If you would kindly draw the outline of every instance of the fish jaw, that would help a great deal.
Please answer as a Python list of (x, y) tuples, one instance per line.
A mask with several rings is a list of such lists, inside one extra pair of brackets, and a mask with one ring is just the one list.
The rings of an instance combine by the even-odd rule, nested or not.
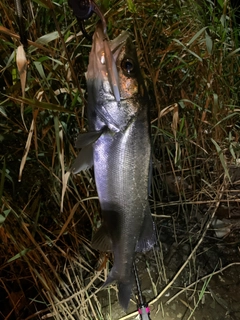
[(126, 32), (122, 34), (113, 41), (111, 42), (107, 40), (102, 28), (101, 24), (97, 26), (97, 27), (93, 36), (93, 42), (92, 49), (90, 55), (88, 69), (86, 75), (87, 82), (88, 81), (99, 79), (99, 86), (101, 82), (106, 82), (109, 86), (108, 91), (111, 92), (112, 98), (119, 102), (120, 101), (119, 78), (116, 63), (116, 53), (114, 56), (113, 52), (118, 52), (128, 36)]

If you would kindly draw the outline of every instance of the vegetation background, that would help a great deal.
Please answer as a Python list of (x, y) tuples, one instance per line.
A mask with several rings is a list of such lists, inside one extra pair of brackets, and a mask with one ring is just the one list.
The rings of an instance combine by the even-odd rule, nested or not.
[[(73, 143), (78, 133), (88, 129), (85, 114), (87, 92), (84, 74), (87, 68), (91, 44), (82, 34), (78, 24), (67, 2), (63, 0), (22, 0), (26, 36), (29, 41), (26, 49), (27, 65), (27, 78), (25, 91), (17, 67), (17, 49), (19, 45), (19, 26), (14, 1), (1, 0), (0, 9), (0, 175), (0, 319), (101, 319), (105, 317), (101, 301), (97, 293), (107, 273), (105, 266), (109, 264), (108, 257), (92, 251), (90, 244), (92, 234), (100, 224), (100, 213), (92, 170), (70, 177), (66, 186), (67, 173), (77, 153)], [(126, 29), (131, 32), (135, 41), (143, 74), (150, 96), (153, 154), (153, 175), (150, 201), (152, 212), (155, 217), (160, 247), (151, 263), (158, 265), (158, 277), (151, 284), (155, 298), (160, 296), (163, 288), (174, 283), (174, 274), (166, 276), (164, 251), (161, 246), (162, 234), (168, 234), (170, 245), (188, 244), (191, 251), (182, 266), (191, 269), (187, 285), (195, 281), (198, 268), (196, 253), (212, 228), (215, 217), (219, 220), (239, 217), (239, 177), (238, 166), (240, 162), (239, 131), (240, 127), (239, 84), (239, 27), (236, 23), (236, 17), (229, 1), (155, 0), (103, 0), (98, 3), (105, 9), (110, 40)], [(235, 230), (234, 244), (238, 247), (239, 241), (237, 219), (223, 231), (223, 237)], [(93, 16), (86, 23), (88, 33), (93, 34), (97, 18)], [(108, 289), (106, 299), (113, 299)], [(232, 264), (239, 261), (239, 252)], [(168, 230), (161, 230), (164, 223)], [(180, 237), (178, 230), (183, 230)], [(220, 271), (222, 266), (216, 265)]]

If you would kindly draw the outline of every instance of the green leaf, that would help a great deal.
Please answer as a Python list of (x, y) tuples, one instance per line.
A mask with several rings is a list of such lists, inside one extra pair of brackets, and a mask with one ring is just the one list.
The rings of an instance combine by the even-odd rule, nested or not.
[(46, 80), (46, 78), (44, 70), (41, 62), (37, 61), (35, 61), (34, 64), (38, 72), (42, 79)]
[[(52, 32), (41, 37), (36, 40), (36, 43), (43, 45), (47, 45), (50, 42), (59, 38), (59, 33), (57, 31), (53, 31), (55, 32)], [(32, 45), (28, 48), (29, 53), (33, 53), (34, 51), (38, 50), (38, 48)]]
[(202, 58), (200, 57), (194, 52), (189, 49), (177, 39), (173, 39), (173, 41), (174, 41), (180, 45), (181, 46), (192, 55), (196, 57), (196, 58), (202, 62)]
[(4, 210), (2, 215), (1, 213), (0, 216), (0, 224), (3, 224), (6, 219), (8, 215), (11, 211), (11, 209), (6, 209), (8, 210)]
[(2, 106), (0, 106), (0, 112), (3, 116), (7, 117), (7, 114), (4, 107)]
[(212, 39), (209, 35), (208, 32), (205, 32), (206, 45), (208, 53), (210, 54), (212, 53), (212, 49), (213, 45)]
[(238, 48), (236, 49), (230, 53), (226, 56), (226, 59), (231, 57), (240, 51), (240, 48)]
[(53, 9), (53, 5), (51, 1), (52, 0), (34, 0), (34, 2), (35, 2), (40, 5), (40, 6), (45, 8), (48, 9)]
[(50, 103), (41, 102), (37, 100), (30, 99), (24, 98), (16, 99), (16, 100), (27, 104), (28, 104), (32, 107), (54, 111), (60, 112), (69, 113), (73, 114), (73, 112), (60, 106)]
[(8, 68), (9, 68), (9, 67), (14, 60), (16, 55), (16, 51), (14, 50), (8, 59), (7, 63), (6, 64), (5, 68), (1, 69), (2, 74), (4, 70)]
[(207, 26), (205, 27), (204, 27), (196, 33), (188, 43), (187, 45), (190, 46), (203, 32), (209, 27)]
[(36, 44), (37, 43), (44, 45), (48, 44), (50, 42), (59, 38), (59, 33), (57, 31), (53, 31), (55, 32), (52, 32), (43, 36), (42, 36), (36, 40)]
[(31, 250), (27, 248), (28, 249), (24, 249), (20, 252), (8, 260), (7, 263), (9, 263), (20, 258), (25, 255), (26, 255), (27, 252)]
[(223, 8), (223, 2), (224, 4), (223, 0), (217, 0), (218, 4), (222, 7), (220, 8)]
[(137, 12), (136, 7), (132, 0), (127, 0), (128, 8), (131, 13), (136, 13)]
[(229, 174), (228, 169), (226, 165), (226, 163), (222, 150), (218, 144), (215, 140), (211, 138), (211, 140), (213, 143), (216, 149), (221, 163), (224, 170), (226, 176), (228, 177), (229, 181), (231, 181), (230, 175)]

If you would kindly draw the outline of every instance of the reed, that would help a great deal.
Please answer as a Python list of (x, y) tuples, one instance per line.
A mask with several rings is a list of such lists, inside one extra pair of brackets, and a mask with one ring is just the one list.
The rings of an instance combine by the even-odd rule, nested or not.
[[(84, 74), (87, 68), (91, 43), (83, 37), (76, 20), (66, 2), (61, 0), (52, 1), (48, 0), (28, 1), (23, 3), (24, 22), (29, 42), (26, 52), (27, 70), (25, 84), (21, 81), (17, 67), (18, 59), (16, 52), (19, 45), (19, 30), (13, 1), (2, 0), (0, 4), (0, 115), (1, 119), (0, 186), (1, 205), (0, 218), (0, 277), (1, 305), (0, 316), (4, 319), (106, 319), (128, 319), (118, 307), (115, 288), (100, 290), (111, 265), (111, 257), (93, 251), (90, 244), (92, 233), (99, 227), (100, 211), (92, 170), (69, 176), (67, 172), (76, 156), (77, 151), (74, 146), (76, 136), (87, 129), (86, 110), (86, 84)], [(145, 257), (139, 256), (138, 264), (147, 270), (142, 279), (148, 277), (149, 286), (142, 289), (153, 307), (153, 320), (158, 309), (165, 316), (169, 303), (181, 298), (186, 309), (186, 320), (194, 317), (204, 296), (209, 294), (209, 284), (213, 275), (226, 268), (217, 261), (208, 275), (202, 273), (201, 257), (215, 246), (210, 240), (214, 235), (212, 223), (218, 211), (238, 206), (239, 183), (235, 168), (239, 165), (240, 148), (239, 143), (240, 112), (239, 101), (239, 30), (234, 23), (234, 15), (229, 1), (219, 2), (215, 7), (212, 2), (171, 0), (167, 1), (110, 1), (104, 1), (110, 40), (127, 28), (134, 36), (141, 66), (151, 103), (151, 129), (153, 152), (152, 190), (149, 198), (159, 240), (159, 248)], [(93, 33), (97, 19), (94, 15), (87, 23), (87, 32)], [(129, 311), (136, 310), (136, 302), (132, 301)], [(232, 224), (231, 229), (239, 229), (238, 225)], [(172, 296), (166, 298), (166, 291)]]

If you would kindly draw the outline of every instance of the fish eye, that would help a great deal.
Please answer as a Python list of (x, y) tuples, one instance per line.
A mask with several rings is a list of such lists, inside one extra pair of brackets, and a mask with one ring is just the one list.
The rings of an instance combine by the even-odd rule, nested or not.
[(134, 71), (134, 64), (132, 60), (127, 58), (126, 58), (122, 60), (121, 65), (122, 70), (129, 76), (133, 75)]

